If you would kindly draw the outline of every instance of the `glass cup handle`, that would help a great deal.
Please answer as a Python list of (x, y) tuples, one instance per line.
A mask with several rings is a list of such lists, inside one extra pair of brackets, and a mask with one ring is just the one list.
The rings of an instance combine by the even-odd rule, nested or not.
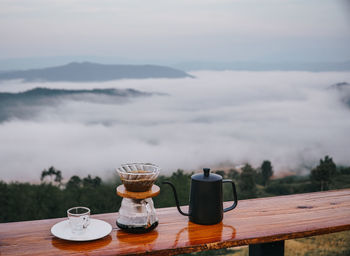
[(90, 223), (90, 219), (89, 216), (83, 216), (83, 229), (86, 229)]

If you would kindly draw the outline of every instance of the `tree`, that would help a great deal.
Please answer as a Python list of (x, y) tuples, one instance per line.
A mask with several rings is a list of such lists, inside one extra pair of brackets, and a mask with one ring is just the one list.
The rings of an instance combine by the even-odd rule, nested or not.
[(256, 176), (256, 172), (254, 168), (251, 165), (247, 164), (242, 168), (241, 176), (240, 174), (239, 186), (241, 193), (242, 193), (246, 196), (251, 197), (251, 196), (255, 196), (256, 192), (256, 184), (254, 178)]
[(78, 188), (82, 187), (82, 181), (80, 177), (75, 175), (74, 177), (73, 175), (67, 183), (66, 186), (67, 189), (72, 188)]
[(226, 178), (226, 174), (224, 170), (219, 170), (215, 171), (215, 173), (223, 177), (224, 178)]
[(229, 177), (227, 178), (235, 179), (235, 180), (239, 179), (240, 174), (236, 169), (232, 168), (233, 169), (230, 169), (227, 176)]
[(55, 177), (54, 181), (58, 183), (59, 185), (60, 186), (61, 186), (63, 177), (62, 176), (62, 172), (60, 170), (56, 170)]
[[(43, 181), (48, 175), (50, 178), (50, 182), (52, 185), (53, 180), (58, 183), (59, 186), (61, 186), (63, 177), (62, 176), (62, 172), (59, 170), (55, 169), (55, 167), (51, 166), (48, 170), (46, 169), (43, 170), (41, 174), (40, 180)], [(54, 180), (53, 178), (54, 176)]]
[(329, 189), (329, 184), (331, 183), (332, 179), (336, 172), (336, 166), (332, 159), (332, 158), (327, 155), (324, 159), (320, 159), (320, 162), (318, 166), (311, 171), (311, 175), (310, 178), (312, 182), (318, 186), (321, 191)]
[(269, 180), (273, 174), (273, 168), (270, 161), (266, 160), (262, 162), (261, 169), (261, 170), (263, 185), (266, 186)]
[(102, 182), (101, 178), (97, 176), (94, 178), (92, 178), (90, 174), (88, 176), (84, 178), (82, 182), (83, 182), (83, 186), (86, 187), (93, 186), (91, 187), (96, 187), (100, 186), (101, 182)]
[(163, 191), (159, 196), (153, 198), (155, 203), (156, 207), (164, 207), (175, 206), (174, 194), (172, 190), (169, 185), (162, 184), (163, 181), (169, 181), (175, 186), (180, 205), (188, 205), (189, 201), (189, 197), (191, 184), (191, 175), (194, 173), (185, 173), (183, 169), (178, 169), (177, 171), (172, 173), (170, 177), (163, 176), (159, 176), (156, 183), (160, 186), (160, 190)]

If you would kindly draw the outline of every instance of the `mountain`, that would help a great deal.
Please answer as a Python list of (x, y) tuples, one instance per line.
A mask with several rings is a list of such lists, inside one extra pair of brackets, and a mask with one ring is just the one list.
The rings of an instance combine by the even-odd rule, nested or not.
[(61, 81), (74, 82), (86, 82), (107, 81), (121, 79), (134, 79), (157, 78), (179, 78), (192, 77), (192, 76), (180, 70), (164, 66), (148, 65), (110, 65), (87, 62), (73, 62), (66, 65), (39, 69), (35, 69), (16, 71), (0, 72), (0, 81), (3, 80), (22, 79), (26, 82), (39, 81), (48, 81), (57, 82)]
[(65, 100), (89, 102), (103, 104), (119, 104), (126, 103), (130, 98), (151, 96), (156, 93), (152, 93), (144, 92), (132, 89), (103, 89), (81, 90), (47, 89), (49, 88), (36, 88), (24, 92), (14, 93), (0, 93), (0, 122), (2, 122), (13, 118), (20, 119), (30, 119), (42, 111), (49, 108), (54, 108), (65, 101)]
[(330, 85), (330, 89), (334, 89), (338, 91), (339, 94), (342, 101), (343, 102), (349, 107), (350, 107), (350, 84), (346, 82), (340, 82), (335, 84), (331, 86)]
[(337, 83), (333, 85), (331, 85), (331, 89), (332, 88), (340, 90), (343, 90), (349, 88), (350, 88), (350, 84), (346, 82), (341, 82)]

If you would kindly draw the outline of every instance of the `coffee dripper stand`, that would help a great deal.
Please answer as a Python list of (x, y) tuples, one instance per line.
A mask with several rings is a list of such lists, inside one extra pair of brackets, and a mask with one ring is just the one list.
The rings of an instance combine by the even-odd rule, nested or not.
[(157, 218), (152, 198), (156, 196), (160, 193), (160, 188), (156, 185), (152, 185), (151, 189), (147, 191), (143, 192), (133, 192), (126, 189), (124, 185), (119, 185), (116, 190), (118, 196), (123, 197), (119, 211), (119, 215), (116, 222), (117, 226), (121, 229), (127, 232), (132, 233), (144, 233), (148, 232), (152, 230), (158, 226), (158, 218)]

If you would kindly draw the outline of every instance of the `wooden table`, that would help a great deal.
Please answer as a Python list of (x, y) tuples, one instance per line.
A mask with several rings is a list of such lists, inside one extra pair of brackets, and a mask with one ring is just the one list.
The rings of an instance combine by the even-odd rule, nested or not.
[(159, 226), (152, 232), (145, 234), (127, 234), (117, 228), (115, 224), (117, 213), (95, 215), (91, 217), (109, 222), (113, 227), (111, 234), (100, 240), (89, 242), (69, 242), (53, 237), (50, 233), (51, 226), (63, 219), (54, 219), (0, 224), (0, 255), (109, 255), (142, 254), (168, 255), (245, 245), (250, 245), (250, 254), (261, 255), (272, 249), (280, 255), (284, 240), (323, 234), (341, 231), (350, 230), (350, 189), (342, 190), (255, 199), (239, 201), (237, 208), (232, 211), (225, 213), (223, 222), (219, 224), (208, 226), (193, 224), (185, 217), (179, 214), (176, 208), (167, 208), (157, 209), (159, 220)]

